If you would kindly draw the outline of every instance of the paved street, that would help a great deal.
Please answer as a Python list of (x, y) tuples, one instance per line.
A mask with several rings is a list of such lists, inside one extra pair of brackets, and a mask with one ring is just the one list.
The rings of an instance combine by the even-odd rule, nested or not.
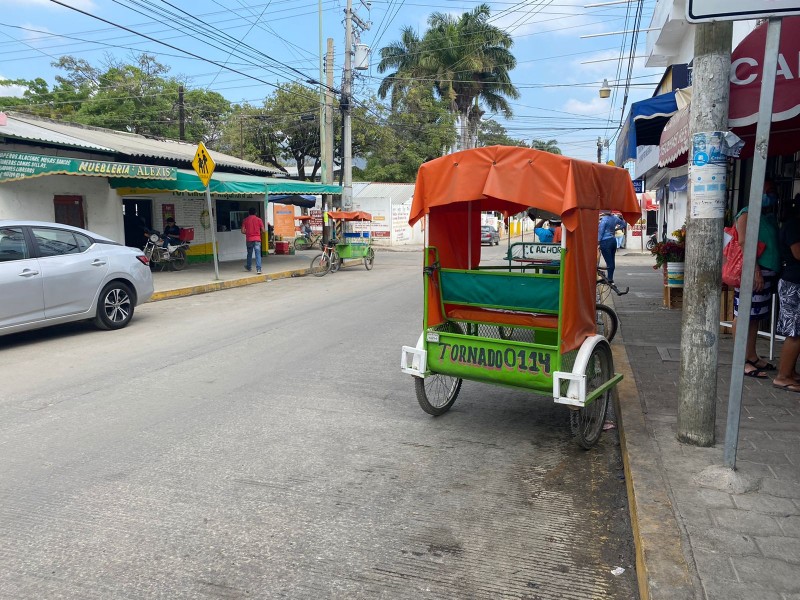
[(617, 431), (607, 432), (593, 451), (583, 452), (569, 439), (565, 408), (518, 391), (466, 382), (452, 411), (434, 420), (419, 409), (410, 378), (399, 371), (400, 345), (415, 343), (421, 324), (420, 253), (379, 253), (371, 273), (359, 265), (322, 278), (289, 278), (220, 292), (151, 303), (138, 309), (130, 328), (103, 333), (81, 324), (0, 338), (4, 374), (0, 410), (0, 598), (427, 598), (636, 599), (635, 561)]

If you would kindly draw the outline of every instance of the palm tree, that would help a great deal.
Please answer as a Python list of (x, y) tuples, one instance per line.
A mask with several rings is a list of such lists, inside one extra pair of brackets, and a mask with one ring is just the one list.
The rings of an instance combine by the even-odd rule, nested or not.
[(382, 73), (390, 69), (395, 69), (382, 80), (378, 93), (380, 98), (384, 98), (391, 92), (391, 104), (393, 108), (397, 106), (401, 98), (420, 77), (424, 77), (420, 64), (421, 47), (422, 41), (410, 26), (406, 26), (401, 31), (401, 37), (399, 41), (393, 42), (380, 50), (381, 60), (378, 66), (378, 71)]
[(557, 140), (553, 139), (547, 141), (543, 140), (533, 139), (530, 145), (531, 148), (556, 154), (560, 155), (562, 154), (561, 150), (558, 146)]
[(515, 99), (519, 97), (519, 92), (511, 83), (509, 71), (516, 66), (516, 60), (509, 50), (513, 44), (511, 36), (504, 31), (488, 23), (490, 11), (489, 5), (483, 4), (458, 17), (438, 12), (430, 16), (428, 22), (430, 28), (425, 37), (421, 62), (424, 68), (434, 73), (435, 85), (440, 96), (449, 100), (453, 110), (458, 116), (459, 137), (458, 150), (474, 147), (480, 118), (484, 113), (480, 105), (481, 101), (491, 112), (501, 113), (507, 118), (512, 117), (512, 111), (505, 97)]
[(429, 28), (421, 40), (409, 26), (403, 29), (401, 40), (381, 49), (380, 73), (394, 67), (394, 72), (385, 77), (379, 89), (379, 96), (384, 99), (391, 90), (393, 106), (397, 95), (405, 91), (412, 85), (428, 85), (433, 87), (439, 97), (449, 102), (451, 111), (458, 116), (458, 149), (474, 148), (480, 119), (484, 113), (481, 103), (492, 112), (503, 113), (508, 119), (513, 115), (506, 98), (518, 99), (519, 93), (510, 80), (509, 71), (515, 67), (516, 60), (509, 50), (514, 42), (506, 32), (488, 23), (490, 7), (483, 4), (458, 17), (439, 12), (433, 13), (428, 20)]

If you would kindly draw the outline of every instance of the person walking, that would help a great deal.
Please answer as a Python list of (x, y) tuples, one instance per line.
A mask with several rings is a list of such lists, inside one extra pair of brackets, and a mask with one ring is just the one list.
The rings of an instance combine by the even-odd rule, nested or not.
[[(764, 249), (758, 256), (755, 268), (748, 334), (745, 353), (744, 376), (762, 379), (767, 379), (767, 371), (775, 370), (775, 366), (759, 357), (756, 347), (759, 322), (769, 317), (772, 297), (774, 293), (781, 261), (778, 243), (778, 232), (777, 221), (773, 212), (777, 205), (777, 197), (772, 181), (766, 180), (762, 200), (762, 212), (757, 240), (764, 245)], [(749, 207), (745, 206), (736, 216), (735, 221), (739, 243), (743, 247), (745, 242)], [(735, 331), (739, 310), (739, 288), (734, 288), (734, 311), (733, 330)]]
[(601, 211), (598, 232), (598, 239), (599, 249), (605, 263), (607, 271), (607, 278), (611, 284), (614, 282), (615, 261), (615, 255), (617, 248), (617, 243), (615, 237), (615, 232), (617, 227), (625, 227), (625, 222), (620, 218), (614, 215), (609, 211)]
[(252, 255), (255, 254), (256, 269), (257, 274), (261, 274), (262, 270), (261, 242), (262, 238), (262, 234), (265, 230), (263, 220), (255, 214), (255, 208), (252, 207), (248, 209), (249, 215), (243, 220), (241, 232), (246, 236), (246, 242), (247, 254), (245, 270), (249, 272), (252, 266)]
[(794, 218), (784, 223), (779, 235), (779, 245), (783, 266), (778, 286), (778, 292), (780, 304), (779, 316), (777, 324), (777, 333), (786, 337), (781, 352), (777, 375), (773, 380), (773, 385), (782, 390), (800, 393), (800, 375), (797, 371), (797, 361), (800, 354), (800, 214), (795, 214)]

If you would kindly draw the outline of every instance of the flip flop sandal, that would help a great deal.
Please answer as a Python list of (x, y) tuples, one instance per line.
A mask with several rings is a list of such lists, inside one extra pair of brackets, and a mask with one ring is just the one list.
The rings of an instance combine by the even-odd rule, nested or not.
[(800, 393), (800, 383), (788, 384), (777, 384), (773, 383), (773, 387), (785, 391), (796, 393)]
[(768, 378), (766, 372), (755, 367), (750, 371), (744, 370), (744, 376), (753, 378), (762, 379)]
[(746, 360), (746, 363), (752, 366), (761, 371), (773, 371), (776, 367), (770, 363), (765, 361), (763, 365), (757, 363), (760, 361), (754, 361)]

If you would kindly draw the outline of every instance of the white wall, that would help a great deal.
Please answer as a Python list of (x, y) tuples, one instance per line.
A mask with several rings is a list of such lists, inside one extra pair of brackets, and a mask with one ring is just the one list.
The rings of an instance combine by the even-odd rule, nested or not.
[(124, 241), (124, 235), (121, 200), (109, 186), (106, 178), (98, 177), (51, 175), (19, 181), (0, 183), (0, 219), (26, 219), (52, 222), (55, 218), (53, 197), (57, 195), (74, 195), (83, 197), (84, 215), (87, 229), (99, 234), (118, 241)]

